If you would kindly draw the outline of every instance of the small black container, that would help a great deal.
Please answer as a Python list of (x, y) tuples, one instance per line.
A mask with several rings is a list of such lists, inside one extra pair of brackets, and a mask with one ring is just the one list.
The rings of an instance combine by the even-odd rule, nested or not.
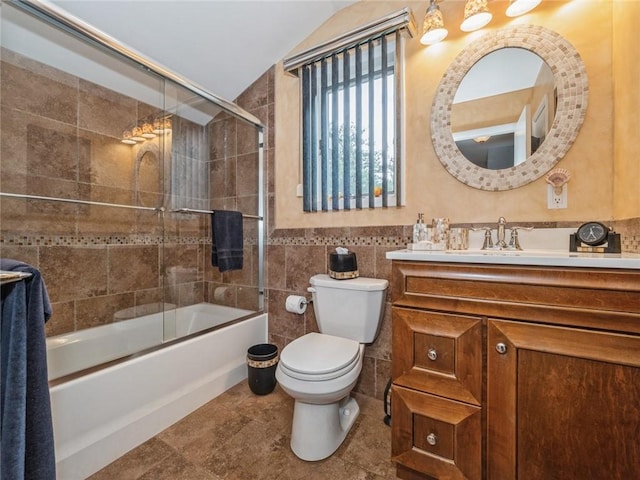
[(329, 275), (331, 278), (339, 280), (357, 278), (359, 275), (356, 256), (354, 252), (350, 252), (345, 254), (331, 253), (329, 255)]
[(276, 345), (270, 344), (258, 344), (249, 348), (247, 353), (248, 379), (249, 386), (252, 392), (257, 395), (265, 395), (271, 393), (274, 389), (276, 385), (276, 380), (275, 376), (278, 360), (278, 349)]

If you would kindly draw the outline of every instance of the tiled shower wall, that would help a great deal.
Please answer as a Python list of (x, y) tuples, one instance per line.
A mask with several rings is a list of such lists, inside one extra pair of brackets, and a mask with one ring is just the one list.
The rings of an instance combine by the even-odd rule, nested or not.
[[(115, 313), (126, 309), (130, 316), (160, 310), (162, 301), (181, 306), (206, 301), (251, 309), (257, 309), (257, 264), (255, 224), (246, 224), (246, 267), (241, 273), (219, 274), (210, 265), (211, 247), (210, 221), (207, 215), (189, 215), (166, 212), (163, 216), (155, 212), (2, 197), (0, 201), (0, 256), (24, 261), (40, 269), (46, 282), (54, 313), (46, 328), (48, 336), (115, 322)], [(120, 142), (122, 132), (140, 119), (161, 114), (156, 108), (3, 49), (0, 69), (2, 122), (0, 172), (0, 190), (6, 192), (142, 206), (171, 205), (171, 199), (162, 196), (171, 189), (169, 166), (170, 134), (131, 147)], [(257, 161), (257, 144), (255, 132), (236, 125), (235, 120), (227, 120), (228, 128), (219, 129), (221, 116), (209, 125), (205, 171), (211, 171), (205, 183), (212, 183), (212, 207), (239, 207), (253, 213), (257, 204), (256, 179), (250, 192), (251, 174), (240, 174), (237, 188), (221, 194), (218, 185), (229, 185), (228, 179), (222, 182), (217, 178), (221, 155), (216, 135), (222, 136), (228, 149), (222, 161), (242, 165), (250, 160)], [(184, 148), (187, 162), (203, 158)], [(228, 288), (214, 299), (216, 287)], [(189, 128), (183, 120), (180, 128)]]
[[(210, 123), (210, 161), (209, 170), (210, 208), (217, 209), (237, 210), (249, 215), (258, 215), (258, 136), (255, 128), (222, 112)], [(244, 257), (242, 270), (219, 273), (216, 268), (211, 267), (211, 244), (207, 242), (203, 260), (205, 276), (205, 294), (208, 301), (215, 303), (252, 310), (258, 310), (258, 249), (257, 245), (258, 223), (254, 218), (243, 219)], [(208, 218), (205, 223), (210, 224)]]
[[(360, 275), (391, 280), (391, 261), (385, 259), (385, 252), (405, 247), (410, 238), (411, 226), (392, 226), (279, 230), (274, 228), (274, 132), (274, 110), (276, 106), (274, 95), (274, 68), (263, 75), (236, 100), (238, 104), (258, 117), (266, 125), (266, 190), (268, 194), (268, 223), (266, 267), (266, 291), (268, 302), (270, 340), (281, 348), (294, 339), (317, 329), (313, 308), (308, 308), (304, 315), (289, 314), (284, 307), (287, 295), (311, 295), (306, 292), (309, 278), (316, 273), (327, 273), (327, 255), (338, 246), (345, 246), (356, 253)], [(390, 300), (388, 297), (380, 335), (374, 343), (366, 348), (363, 371), (356, 390), (366, 395), (382, 398), (386, 383), (390, 376), (391, 350), (391, 323)], [(622, 234), (624, 251), (640, 253), (640, 219), (614, 222), (613, 226)], [(331, 224), (331, 213), (318, 213), (326, 216), (327, 224)], [(555, 225), (545, 224), (540, 226), (550, 228)], [(558, 227), (573, 226), (564, 223)], [(575, 227), (582, 222), (574, 222)]]

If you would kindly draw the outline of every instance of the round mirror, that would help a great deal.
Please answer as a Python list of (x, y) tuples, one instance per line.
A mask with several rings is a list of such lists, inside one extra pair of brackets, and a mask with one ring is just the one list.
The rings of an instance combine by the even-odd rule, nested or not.
[(431, 125), (433, 143), (438, 157), (448, 171), (460, 181), (474, 188), (497, 191), (517, 188), (542, 176), (564, 156), (574, 141), (586, 114), (588, 87), (585, 67), (573, 46), (556, 33), (539, 26), (518, 25), (489, 33), (478, 39), (458, 55), (441, 80), (432, 106)]
[(451, 130), (454, 141), (462, 154), (471, 162), (480, 167), (492, 170), (499, 170), (519, 165), (533, 154), (546, 138), (555, 115), (555, 88), (553, 74), (544, 60), (536, 54), (526, 49), (509, 47), (494, 51), (480, 59), (467, 73), (462, 80), (454, 97), (451, 112)]

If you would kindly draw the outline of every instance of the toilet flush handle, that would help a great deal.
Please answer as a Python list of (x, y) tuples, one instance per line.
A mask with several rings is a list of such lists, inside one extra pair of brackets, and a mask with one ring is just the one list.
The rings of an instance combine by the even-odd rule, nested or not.
[[(316, 289), (313, 287), (308, 287), (307, 290), (308, 292), (313, 294), (316, 293)], [(313, 295), (311, 298), (307, 299), (307, 303), (312, 303), (313, 301)]]

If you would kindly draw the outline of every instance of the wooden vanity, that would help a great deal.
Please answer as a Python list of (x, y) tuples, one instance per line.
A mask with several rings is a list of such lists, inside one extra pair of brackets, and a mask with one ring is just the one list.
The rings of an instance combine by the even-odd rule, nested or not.
[(393, 262), (392, 288), (393, 314), (392, 458), (397, 464), (397, 477), (409, 480), (425, 479), (550, 480), (607, 480), (640, 478), (640, 257), (618, 264), (592, 262), (512, 260), (435, 256), (422, 261), (407, 260), (411, 255), (388, 253)]

